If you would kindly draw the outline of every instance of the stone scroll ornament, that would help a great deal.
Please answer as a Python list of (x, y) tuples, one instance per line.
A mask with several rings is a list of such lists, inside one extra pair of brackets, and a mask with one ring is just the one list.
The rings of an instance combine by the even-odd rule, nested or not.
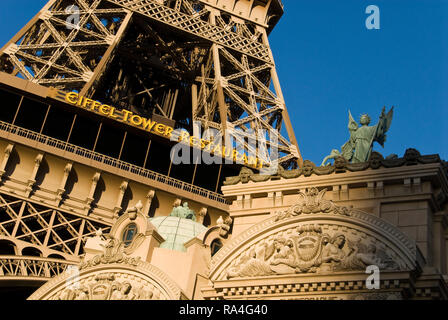
[(312, 187), (306, 192), (299, 192), (299, 201), (294, 205), (288, 209), (283, 211), (277, 212), (276, 215), (275, 221), (283, 220), (290, 217), (299, 215), (303, 214), (324, 213), (331, 213), (343, 215), (348, 216), (350, 215), (350, 208), (335, 205), (332, 201), (327, 200), (323, 199), (327, 189), (324, 189), (320, 191), (316, 188)]
[(81, 270), (85, 269), (89, 267), (93, 267), (102, 264), (110, 264), (119, 263), (128, 264), (134, 266), (138, 265), (140, 261), (140, 257), (129, 257), (126, 253), (125, 246), (123, 242), (117, 239), (113, 238), (110, 234), (106, 234), (107, 240), (106, 244), (103, 246), (104, 250), (101, 254), (97, 255), (91, 259), (86, 261), (82, 258), (79, 269)]

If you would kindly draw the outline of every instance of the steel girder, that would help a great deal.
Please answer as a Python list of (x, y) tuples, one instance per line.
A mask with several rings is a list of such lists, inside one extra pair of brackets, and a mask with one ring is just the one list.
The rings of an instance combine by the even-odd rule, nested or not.
[[(21, 248), (31, 247), (37, 249), (46, 256), (53, 255), (61, 256), (72, 261), (76, 261), (82, 252), (83, 242), (89, 237), (94, 236), (99, 229), (101, 229), (106, 232), (110, 229), (110, 225), (94, 221), (88, 217), (65, 212), (47, 207), (41, 204), (36, 204), (28, 200), (4, 194), (0, 194), (0, 241), (11, 241), (16, 248), (23, 247)], [(19, 256), (23, 252), (15, 252)]]
[[(222, 132), (235, 131), (257, 138), (264, 134), (267, 147), (277, 147), (280, 153), (279, 159), (269, 159), (269, 152), (266, 161), (277, 161), (287, 167), (303, 163), (285, 104), (268, 40), (266, 26), (241, 17), (228, 10), (220, 10), (196, 0), (51, 0), (0, 52), (0, 70), (20, 76), (39, 84), (67, 90), (78, 90), (84, 95), (146, 115), (156, 113), (179, 122), (191, 130), (192, 121), (201, 121), (203, 129), (216, 128)], [(67, 29), (67, 21), (71, 22), (73, 10), (66, 10), (76, 4), (79, 21), (78, 27)], [(252, 152), (243, 138), (238, 138), (247, 150)]]

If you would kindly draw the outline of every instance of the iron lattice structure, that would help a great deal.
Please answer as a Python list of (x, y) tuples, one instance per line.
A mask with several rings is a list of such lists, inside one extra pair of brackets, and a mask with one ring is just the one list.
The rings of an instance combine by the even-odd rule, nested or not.
[(146, 116), (156, 114), (175, 120), (179, 126), (191, 129), (193, 121), (200, 121), (203, 130), (214, 128), (222, 133), (239, 131), (246, 134), (246, 138), (239, 138), (241, 143), (247, 145), (247, 138), (264, 136), (268, 147), (278, 146), (279, 159), (266, 159), (270, 161), (277, 161), (285, 167), (301, 165), (302, 161), (281, 90), (272, 53), (269, 46), (268, 35), (284, 11), (280, 0), (57, 0), (51, 0), (0, 52), (0, 70), (45, 86), (50, 86), (68, 91), (77, 90), (80, 94)]
[(9, 252), (1, 252), (0, 257), (0, 281), (29, 281), (38, 281), (43, 282), (61, 273), (70, 265), (76, 264), (82, 252), (83, 244), (86, 239), (96, 234), (100, 229), (106, 232), (110, 229), (110, 225), (99, 223), (86, 217), (81, 216), (46, 207), (18, 197), (2, 194), (0, 198), (0, 243), (2, 250), (9, 247)]
[[(44, 251), (66, 257), (78, 257), (82, 252), (83, 241), (90, 236), (94, 236), (97, 231), (101, 228), (106, 231), (111, 228), (108, 225), (96, 223), (85, 217), (78, 216), (36, 204), (26, 200), (2, 194), (0, 197), (0, 240), (11, 240), (17, 248), (31, 246), (42, 252)], [(19, 242), (26, 243), (21, 245)], [(24, 252), (15, 252), (20, 254)]]

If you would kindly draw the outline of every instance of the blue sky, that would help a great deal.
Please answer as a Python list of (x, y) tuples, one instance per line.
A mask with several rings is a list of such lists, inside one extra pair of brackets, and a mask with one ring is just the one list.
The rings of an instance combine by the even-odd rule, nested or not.
[[(284, 0), (285, 14), (270, 36), (270, 40), (286, 102), (303, 157), (318, 164), (334, 148), (340, 148), (349, 137), (347, 127), (349, 108), (357, 121), (362, 113), (369, 113), (375, 124), (383, 106), (395, 106), (395, 115), (384, 149), (376, 143), (374, 149), (386, 156), (392, 153), (402, 155), (407, 148), (414, 147), (424, 154), (439, 153), (444, 160), (448, 158), (448, 0), (290, 0)], [(4, 44), (45, 4), (46, 0), (2, 0), (2, 9), (0, 13), (0, 45)], [(381, 17), (381, 30), (367, 30), (365, 8), (371, 4), (379, 6)]]

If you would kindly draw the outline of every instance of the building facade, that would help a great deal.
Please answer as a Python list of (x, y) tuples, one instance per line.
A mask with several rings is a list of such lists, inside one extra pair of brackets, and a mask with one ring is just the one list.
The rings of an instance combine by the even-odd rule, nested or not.
[[(268, 37), (284, 10), (279, 0), (172, 0), (75, 0), (51, 0), (0, 52), (0, 296), (37, 300), (318, 299), (447, 299), (447, 165), (436, 155), (423, 156), (411, 148), (401, 157), (385, 158), (374, 152), (366, 162), (353, 164), (338, 156), (332, 165), (319, 167), (301, 157), (281, 91)], [(279, 150), (279, 172), (266, 174), (263, 170), (275, 161), (268, 152), (251, 156), (249, 140), (269, 131), (269, 138), (254, 149), (270, 146)], [(192, 161), (188, 164), (174, 164), (171, 150), (181, 142)], [(214, 135), (230, 133), (243, 150), (212, 141)], [(209, 164), (195, 162), (196, 152), (231, 161)], [(202, 137), (195, 130), (195, 121), (203, 131), (216, 132)]]
[[(402, 158), (386, 160), (374, 152), (369, 162), (355, 165), (339, 160), (336, 165), (318, 168), (307, 160), (302, 169), (281, 172), (273, 176), (262, 176), (244, 168), (239, 176), (228, 178), (223, 190), (224, 196), (231, 201), (228, 220), (218, 219), (217, 224), (190, 234), (191, 239), (183, 242), (184, 250), (163, 246), (165, 239), (157, 230), (169, 236), (161, 223), (156, 223), (157, 227), (137, 208), (132, 208), (119, 218), (106, 238), (100, 234), (88, 239), (85, 248), (86, 254), (79, 266), (78, 273), (66, 272), (52, 279), (33, 294), (29, 299), (172, 299), (243, 300), (252, 299), (309, 300), (395, 300), (446, 299), (448, 294), (446, 282), (447, 255), (446, 194), (447, 166), (437, 155), (422, 156), (414, 149), (409, 149)], [(170, 216), (166, 225), (177, 225), (176, 233), (181, 234), (182, 224), (201, 224), (185, 218)], [(135, 223), (138, 231), (128, 245), (123, 244), (126, 228)], [(377, 271), (377, 280), (368, 277)]]

